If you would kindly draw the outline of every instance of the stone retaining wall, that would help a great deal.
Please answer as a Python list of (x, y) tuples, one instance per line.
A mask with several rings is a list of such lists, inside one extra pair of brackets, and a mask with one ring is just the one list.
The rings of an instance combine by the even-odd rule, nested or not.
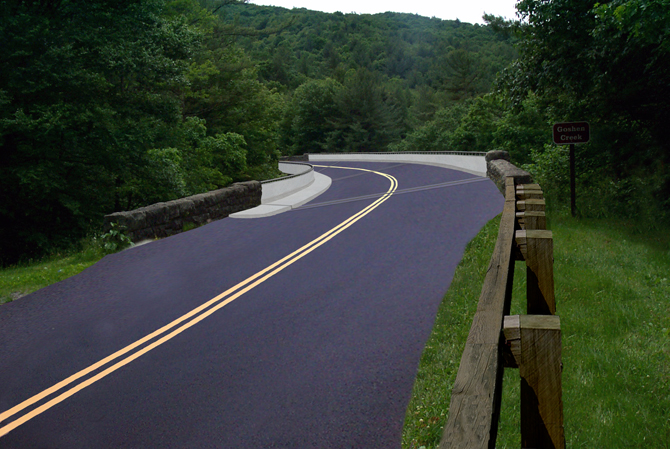
[(202, 225), (226, 217), (233, 213), (261, 205), (261, 183), (257, 181), (249, 181), (235, 184), (225, 188), (172, 201), (158, 203), (130, 211), (113, 213), (104, 217), (104, 228), (105, 232), (110, 229), (111, 223), (117, 223), (128, 237), (134, 242), (149, 239), (160, 238), (179, 233), (189, 228)]

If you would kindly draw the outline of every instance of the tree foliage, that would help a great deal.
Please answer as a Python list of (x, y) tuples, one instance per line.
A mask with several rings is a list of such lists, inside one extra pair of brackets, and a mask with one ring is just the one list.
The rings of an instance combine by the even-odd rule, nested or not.
[[(656, 197), (650, 210), (660, 218), (669, 216), (670, 174), (666, 166), (670, 160), (670, 132), (667, 125), (670, 119), (667, 105), (670, 100), (670, 48), (669, 43), (670, 3), (666, 0), (617, 0), (595, 4), (582, 0), (523, 0), (516, 5), (522, 20), (514, 26), (520, 57), (501, 79), (499, 91), (515, 111), (531, 95), (535, 95), (546, 122), (588, 120), (594, 130), (591, 143), (579, 148), (579, 162), (583, 185), (601, 190), (600, 200), (611, 204), (610, 211), (621, 199), (621, 192), (642, 197), (650, 194)], [(536, 147), (533, 168), (542, 171), (553, 158), (542, 158), (543, 147)], [(631, 205), (629, 214), (637, 215), (648, 200), (626, 202)], [(609, 207), (593, 206), (594, 210), (605, 210)]]
[(381, 75), (363, 68), (356, 71), (352, 70), (347, 73), (343, 86), (335, 98), (337, 114), (330, 119), (335, 128), (328, 136), (326, 149), (333, 151), (356, 152), (368, 152), (385, 151), (389, 143), (396, 139), (402, 130), (403, 125), (397, 100), (381, 81)]
[(331, 120), (340, 115), (337, 100), (344, 87), (338, 82), (330, 77), (324, 80), (311, 80), (299, 86), (294, 92), (290, 103), (286, 111), (284, 122), (284, 135), (287, 152), (294, 154), (313, 153), (327, 150), (329, 137), (335, 132), (335, 123)]
[[(0, 40), (3, 44), (0, 68), (0, 220), (10, 225), (0, 228), (1, 263), (10, 263), (68, 243), (98, 226), (104, 214), (214, 189), (244, 177), (248, 164), (263, 164), (277, 157), (278, 100), (256, 78), (252, 68), (245, 69), (242, 57), (229, 47), (213, 41), (219, 19), (195, 0), (50, 1), (38, 2), (11, 0), (0, 3)], [(205, 111), (192, 111), (201, 105)]]
[[(516, 56), (509, 37), (495, 34), (491, 28), (406, 14), (357, 15), (262, 7), (235, 0), (74, 0), (42, 1), (8, 0), (0, 2), (0, 220), (9, 225), (0, 227), (0, 265), (40, 255), (98, 230), (104, 215), (222, 187), (232, 182), (276, 174), (275, 162), (280, 154), (326, 151), (386, 151), (424, 125), (436, 131), (452, 110), (459, 117), (469, 116), (460, 105), (490, 91), (495, 74)], [(464, 131), (447, 143), (463, 146), (468, 139), (485, 142)]]
[[(520, 56), (501, 73), (491, 93), (457, 104), (434, 103), (431, 90), (421, 89), (414, 107), (426, 120), (416, 123), (405, 139), (392, 145), (393, 150), (475, 150), (504, 149), (510, 152), (514, 160), (532, 170), (560, 206), (566, 204), (565, 173), (566, 151), (550, 143), (552, 123), (568, 121), (590, 121), (592, 130), (591, 143), (577, 147), (577, 167), (580, 190), (591, 192), (578, 201), (584, 214), (601, 215), (613, 214), (647, 220), (651, 223), (670, 219), (670, 126), (670, 115), (667, 105), (670, 100), (670, 3), (666, 0), (615, 0), (595, 4), (584, 0), (521, 0), (517, 5), (519, 20), (512, 21), (490, 16), (485, 17), (494, 31), (515, 45)], [(452, 96), (471, 79), (476, 79), (475, 70), (469, 68), (468, 53), (459, 55), (456, 50), (448, 54), (445, 72), (454, 75), (446, 86)]]
[(162, 4), (158, 1), (125, 1), (119, 2), (89, 1), (34, 2), (6, 1), (1, 6), (0, 39), (4, 47), (0, 61), (0, 91), (3, 95), (0, 110), (0, 195), (3, 199), (0, 209), (1, 220), (13, 226), (2, 227), (3, 259), (60, 240), (64, 240), (81, 231), (92, 218), (113, 209), (122, 189), (132, 193), (130, 186), (145, 174), (149, 166), (157, 161), (148, 151), (162, 145), (164, 131), (180, 121), (179, 101), (172, 92), (184, 83), (185, 61), (197, 46), (200, 36), (180, 18), (169, 19), (161, 16)]

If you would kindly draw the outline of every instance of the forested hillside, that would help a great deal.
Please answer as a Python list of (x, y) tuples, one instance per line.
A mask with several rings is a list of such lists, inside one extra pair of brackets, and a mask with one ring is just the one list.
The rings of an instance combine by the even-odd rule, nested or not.
[(517, 5), (521, 22), (489, 17), (487, 27), (398, 13), (359, 15), (257, 6), (237, 0), (56, 0), (43, 1), (7, 0), (0, 5), (0, 265), (39, 256), (99, 232), (103, 215), (222, 187), (234, 181), (273, 177), (278, 156), (326, 151), (485, 151), (504, 148), (535, 174), (558, 209), (566, 202), (567, 151), (550, 143), (552, 122), (589, 120), (593, 131), (592, 142), (578, 147), (579, 188), (585, 193), (578, 202), (582, 214), (647, 217), (646, 222), (669, 220), (670, 186), (668, 134), (670, 89), (669, 7), (667, 0), (616, 0), (595, 5), (585, 0), (521, 0)]
[(102, 215), (218, 188), (235, 181), (276, 176), (275, 163), (280, 154), (325, 151), (381, 151), (398, 142), (415, 127), (430, 119), (440, 107), (488, 92), (496, 73), (514, 58), (512, 47), (488, 28), (401, 14), (349, 15), (260, 7), (233, 0), (70, 0), (39, 2), (11, 0), (0, 3), (0, 196), (0, 261), (5, 265), (72, 244), (85, 235), (99, 232)]
[(451, 91), (462, 95), (488, 92), (497, 72), (505, 68), (516, 55), (513, 47), (489, 28), (455, 21), (446, 21), (409, 14), (391, 13), (364, 15), (335, 13), (331, 14), (303, 9), (288, 10), (283, 8), (238, 4), (221, 11), (220, 16), (244, 26), (259, 30), (283, 27), (284, 32), (257, 38), (239, 38), (238, 43), (261, 64), (260, 76), (265, 80), (278, 82), (287, 87), (295, 88), (309, 79), (331, 77), (343, 83), (347, 70), (364, 68), (378, 73), (387, 79), (400, 78), (409, 89), (424, 86)]
[(516, 52), (507, 38), (487, 27), (408, 14), (388, 13), (372, 15), (330, 14), (302, 9), (287, 10), (283, 8), (238, 4), (218, 12), (224, 20), (255, 30), (283, 30), (275, 33), (238, 37), (237, 42), (258, 64), (258, 75), (263, 82), (286, 94), (288, 101), (282, 125), (282, 151), (286, 153), (357, 151), (385, 151), (397, 144), (415, 128), (432, 119), (439, 109), (489, 92), (497, 74), (515, 58)]

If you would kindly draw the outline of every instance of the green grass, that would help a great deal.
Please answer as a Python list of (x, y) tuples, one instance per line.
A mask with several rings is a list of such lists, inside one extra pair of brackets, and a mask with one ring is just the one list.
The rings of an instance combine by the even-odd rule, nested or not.
[[(549, 221), (554, 237), (554, 266), (557, 312), (561, 317), (563, 352), (563, 391), (566, 447), (649, 448), (670, 448), (670, 233), (661, 231), (640, 231), (628, 224), (609, 220), (577, 220), (567, 217), (555, 217)], [(470, 244), (438, 313), (435, 327), (422, 357), (403, 432), (403, 448), (435, 447), (439, 442), (446, 417), (450, 393), (481, 288), (486, 268), (496, 240), (499, 218), (490, 222)], [(497, 448), (520, 448), (518, 370), (506, 369), (502, 409)], [(524, 313), (525, 295), (525, 267), (522, 261), (516, 263), (512, 313)]]
[(0, 304), (12, 301), (47, 286), (65, 279), (79, 273), (95, 263), (108, 253), (101, 242), (96, 239), (91, 239), (83, 242), (79, 248), (64, 252), (55, 253), (42, 259), (0, 269)]

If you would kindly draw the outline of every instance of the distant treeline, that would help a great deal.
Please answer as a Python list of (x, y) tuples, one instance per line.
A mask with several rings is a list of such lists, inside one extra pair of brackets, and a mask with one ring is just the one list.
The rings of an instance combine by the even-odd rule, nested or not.
[(283, 8), (238, 4), (220, 10), (219, 15), (226, 21), (256, 31), (238, 37), (237, 42), (258, 65), (258, 75), (264, 83), (286, 94), (287, 102), (281, 128), (282, 152), (287, 153), (321, 152), (384, 151), (395, 148), (415, 129), (433, 120), (440, 109), (462, 103), (490, 91), (497, 74), (514, 60), (516, 53), (507, 36), (496, 33), (488, 27), (409, 14), (390, 13), (367, 15), (335, 13), (331, 14), (301, 9), (288, 10)]

